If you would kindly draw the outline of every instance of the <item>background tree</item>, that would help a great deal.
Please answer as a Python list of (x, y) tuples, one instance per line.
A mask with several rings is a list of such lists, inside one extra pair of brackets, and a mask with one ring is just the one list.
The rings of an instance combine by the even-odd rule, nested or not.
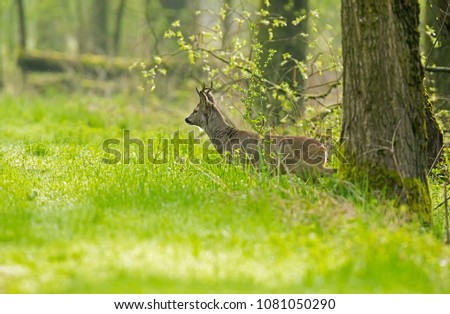
[(23, 50), (27, 49), (26, 48), (26, 40), (27, 42), (26, 33), (26, 28), (25, 13), (24, 4), (22, 0), (17, 0), (18, 17), (19, 25), (19, 47)]
[(121, 39), (122, 22), (124, 13), (125, 5), (125, 0), (120, 0), (117, 10), (115, 23), (114, 30), (113, 43), (113, 47), (112, 47), (114, 55), (117, 55), (119, 51), (120, 37)]
[(432, 224), (431, 205), (427, 177), (427, 153), (426, 104), (423, 86), (423, 69), (420, 61), (419, 40), (419, 4), (417, 0), (368, 0), (362, 1), (342, 0), (342, 41), (344, 68), (343, 121), (342, 136), (344, 155), (348, 162), (343, 171), (345, 177), (355, 181), (365, 177), (371, 190), (384, 192), (390, 197), (394, 197), (399, 204), (407, 204), (412, 216), (417, 215), (424, 224)]
[[(308, 10), (308, 0), (289, 0), (271, 1), (269, 7), (266, 0), (261, 0), (261, 8), (265, 8), (271, 12), (273, 22), (270, 24), (260, 24), (259, 35), (259, 39), (262, 44), (264, 55), (261, 61), (264, 63), (269, 59), (269, 63), (264, 74), (267, 80), (276, 84), (283, 82), (287, 82), (292, 90), (302, 93), (304, 84), (301, 71), (303, 71), (302, 67), (299, 67), (298, 62), (303, 62), (306, 57), (308, 43), (303, 36), (308, 32), (307, 18)], [(278, 124), (281, 118), (282, 108), (281, 103), (269, 95), (268, 101), (272, 106), (269, 114), (272, 116), (271, 123)], [(304, 98), (300, 97), (295, 101), (291, 103), (291, 119), (298, 118), (303, 110)], [(269, 57), (271, 50), (276, 52), (273, 57)], [(283, 57), (285, 53), (290, 53), (290, 58)]]
[[(425, 52), (427, 59), (426, 61), (428, 66), (441, 66), (450, 67), (450, 1), (446, 0), (429, 0), (426, 7), (426, 24), (429, 29), (429, 36), (425, 36)], [(433, 83), (429, 85), (435, 89), (431, 91), (436, 93), (437, 97), (435, 104), (440, 109), (450, 110), (450, 73), (434, 72), (428, 76), (430, 76)]]
[(90, 20), (91, 26), (89, 31), (90, 33), (90, 41), (89, 52), (97, 54), (108, 54), (108, 18), (109, 0), (94, 0), (91, 5)]
[(222, 48), (224, 48), (232, 44), (233, 30), (233, 20), (234, 16), (230, 11), (233, 7), (233, 0), (223, 0), (223, 7), (225, 11), (225, 16), (222, 22), (222, 28), (224, 31), (222, 41)]
[[(450, 67), (450, 1), (446, 0), (428, 0), (426, 7), (426, 26), (430, 32), (429, 36), (425, 36), (425, 46), (426, 66), (430, 67)], [(431, 168), (438, 160), (432, 156), (441, 156), (443, 145), (443, 134), (433, 114), (434, 107), (438, 112), (442, 110), (450, 110), (450, 73), (446, 72), (429, 72), (427, 81), (429, 90), (433, 97), (433, 106), (429, 101), (427, 104), (427, 122), (428, 144), (428, 167)]]

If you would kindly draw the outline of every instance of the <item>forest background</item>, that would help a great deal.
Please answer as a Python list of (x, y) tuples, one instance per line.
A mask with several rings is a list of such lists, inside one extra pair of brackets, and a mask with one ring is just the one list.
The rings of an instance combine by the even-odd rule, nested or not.
[[(343, 70), (341, 1), (238, 1), (102, 0), (98, 1), (8, 0), (0, 3), (0, 131), (0, 293), (66, 293), (192, 292), (373, 293), (450, 293), (450, 260), (445, 190), (448, 179), (448, 155), (432, 159), (427, 176), (431, 205), (425, 221), (411, 216), (411, 204), (398, 203), (389, 180), (374, 188), (369, 178), (361, 176), (359, 183), (345, 175), (346, 154), (342, 153), (343, 103)], [(337, 176), (321, 178), (316, 182), (291, 177), (256, 174), (237, 165), (205, 162), (203, 145), (194, 146), (199, 163), (188, 162), (191, 152), (183, 145), (177, 155), (171, 150), (167, 162), (155, 163), (164, 150), (164, 139), (187, 138), (194, 129), (183, 122), (199, 100), (194, 87), (213, 82), (218, 106), (235, 126), (261, 133), (307, 135), (321, 139), (330, 150), (330, 166), (341, 169)], [(427, 95), (447, 147), (450, 124), (450, 54), (448, 2), (421, 0), (420, 48)], [(103, 147), (107, 139), (119, 139), (120, 163), (108, 164), (103, 161), (111, 156)], [(133, 143), (128, 160), (124, 159), (126, 134), (145, 143), (144, 149)], [(196, 128), (193, 135), (204, 143), (206, 136)], [(151, 152), (148, 139), (154, 144)]]

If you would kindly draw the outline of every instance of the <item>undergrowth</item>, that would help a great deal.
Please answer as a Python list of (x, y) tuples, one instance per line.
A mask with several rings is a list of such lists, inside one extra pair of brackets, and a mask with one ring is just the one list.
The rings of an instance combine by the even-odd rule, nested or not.
[[(54, 94), (45, 96), (25, 95), (17, 97), (1, 96), (0, 103), (0, 293), (129, 293), (151, 292), (186, 293), (264, 293), (450, 293), (450, 249), (444, 245), (443, 207), (434, 210), (435, 223), (432, 233), (402, 219), (403, 209), (397, 209), (387, 201), (380, 201), (368, 192), (333, 177), (311, 182), (287, 176), (276, 177), (250, 171), (237, 165), (189, 163), (187, 148), (180, 149), (180, 159), (169, 158), (165, 164), (138, 163), (138, 150), (133, 147), (130, 164), (103, 164), (102, 142), (110, 137), (122, 140), (123, 129), (129, 129), (132, 137), (144, 140), (170, 138), (177, 129), (186, 137), (191, 128), (184, 125), (183, 118), (194, 107), (175, 104), (163, 106), (154, 99), (145, 104), (125, 97), (105, 98)], [(439, 182), (431, 182), (434, 205), (443, 201)], [(200, 157), (202, 146), (197, 145), (195, 153)]]

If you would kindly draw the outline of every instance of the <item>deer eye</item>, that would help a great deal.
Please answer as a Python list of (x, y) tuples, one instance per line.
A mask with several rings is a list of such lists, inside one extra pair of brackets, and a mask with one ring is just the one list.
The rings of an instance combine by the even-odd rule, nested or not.
[(198, 109), (195, 109), (194, 112), (195, 115), (198, 111)]

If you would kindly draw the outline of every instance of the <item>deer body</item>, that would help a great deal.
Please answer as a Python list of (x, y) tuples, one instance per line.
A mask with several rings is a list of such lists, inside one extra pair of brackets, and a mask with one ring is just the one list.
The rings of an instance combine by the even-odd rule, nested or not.
[(215, 101), (210, 88), (204, 88), (200, 91), (197, 90), (200, 98), (200, 101), (190, 116), (185, 119), (186, 123), (197, 126), (203, 129), (218, 152), (230, 161), (234, 157), (239, 156), (242, 162), (249, 162), (257, 168), (261, 166), (263, 161), (267, 165), (271, 172), (284, 173), (292, 173), (299, 176), (323, 174), (331, 174), (335, 170), (324, 168), (327, 160), (327, 151), (324, 145), (312, 138), (299, 136), (273, 136), (271, 135), (261, 136), (255, 133), (237, 129), (228, 124), (223, 116), (215, 105)]

